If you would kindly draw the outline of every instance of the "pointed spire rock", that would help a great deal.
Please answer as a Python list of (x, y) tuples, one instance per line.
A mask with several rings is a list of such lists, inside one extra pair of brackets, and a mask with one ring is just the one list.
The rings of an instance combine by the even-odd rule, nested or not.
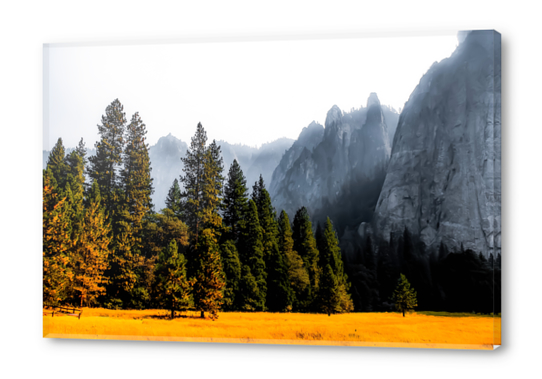
[(377, 95), (375, 92), (371, 92), (369, 97), (367, 101), (367, 108), (369, 108), (374, 105), (376, 105), (380, 106), (381, 104)]

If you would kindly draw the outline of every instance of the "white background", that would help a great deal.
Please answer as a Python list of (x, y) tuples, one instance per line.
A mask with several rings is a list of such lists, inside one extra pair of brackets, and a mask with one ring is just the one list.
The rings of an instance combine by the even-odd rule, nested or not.
[[(2, 131), (0, 142), (1, 183), (0, 321), (1, 335), (0, 376), (5, 377), (182, 377), (306, 377), (310, 378), (375, 377), (381, 378), (534, 377), (540, 373), (540, 292), (538, 276), (541, 265), (540, 239), (539, 150), (542, 126), (540, 122), (540, 47), (539, 12), (533, 1), (369, 1), (269, 1), (184, 1), (177, 4), (155, 1), (107, 1), (81, 2), (58, 1), (34, 2), (2, 2), (0, 12), (0, 120)], [(235, 345), (105, 341), (50, 340), (41, 338), (41, 159), (42, 137), (42, 43), (147, 39), (189, 35), (312, 33), (355, 31), (380, 33), (454, 30), (458, 29), (497, 29), (503, 36), (503, 280), (503, 347), (495, 352)]]
[(133, 112), (138, 111), (147, 129), (146, 141), (152, 146), (169, 133), (189, 143), (199, 121), (203, 125), (210, 141), (214, 139), (256, 146), (284, 137), (296, 139), (304, 127), (314, 120), (324, 125), (327, 112), (335, 104), (345, 112), (365, 105), (371, 91), (377, 93), (381, 104), (401, 109), (415, 87), (432, 64), (450, 56), (457, 46), (457, 31), (443, 35), (404, 37), (399, 34), (393, 38), (335, 38), (306, 40), (242, 41), (222, 38), (220, 43), (195, 38), (191, 42), (129, 45), (79, 45), (49, 44), (43, 72), (48, 74), (48, 123), (44, 124), (44, 150), (51, 150), (60, 136), (65, 147), (75, 147), (82, 136), (88, 147), (93, 147), (99, 136), (97, 125), (108, 104), (117, 97), (122, 103), (129, 123)]

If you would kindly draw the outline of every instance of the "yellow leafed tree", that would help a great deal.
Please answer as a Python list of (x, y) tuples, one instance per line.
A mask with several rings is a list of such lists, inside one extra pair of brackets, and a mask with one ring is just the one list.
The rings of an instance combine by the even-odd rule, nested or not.
[(71, 280), (73, 276), (69, 268), (70, 261), (68, 251), (71, 245), (71, 241), (69, 235), (67, 212), (67, 206), (65, 202), (65, 198), (59, 200), (59, 195), (54, 190), (56, 183), (50, 170), (45, 170), (43, 178), (43, 300), (45, 304), (57, 304), (65, 300), (68, 292)]
[(85, 211), (82, 228), (77, 240), (75, 244), (73, 258), (74, 283), (73, 287), (79, 294), (82, 307), (85, 301), (86, 304), (105, 292), (105, 286), (107, 279), (104, 274), (108, 267), (109, 245), (111, 241), (110, 232), (110, 226), (104, 213), (100, 206), (99, 198), (91, 202), (90, 206)]

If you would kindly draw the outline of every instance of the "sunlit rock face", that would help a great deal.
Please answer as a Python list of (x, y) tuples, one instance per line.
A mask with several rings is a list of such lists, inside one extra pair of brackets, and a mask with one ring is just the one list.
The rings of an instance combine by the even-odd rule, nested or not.
[(392, 152), (381, 193), (377, 203), (373, 219), (370, 224), (362, 223), (357, 231), (362, 235), (374, 233), (388, 240), (391, 232), (402, 232), (406, 226), (413, 234), (418, 234), (429, 250), (436, 250), (442, 240), (449, 248), (460, 249), (462, 243), (465, 249), (472, 249), (487, 256), (500, 252), (501, 211), (500, 112), (501, 105), (500, 96), (501, 83), (500, 64), (500, 35), (492, 31), (474, 31), (460, 36), (462, 41), (450, 58), (434, 64), (422, 78), (410, 97), (401, 114), (393, 142)]
[[(335, 105), (328, 111), (325, 123), (325, 127), (317, 123), (313, 122), (302, 131), (298, 139), (285, 154), (273, 174), (270, 186), (270, 191), (277, 213), (284, 209), (292, 218), (299, 207), (308, 207), (309, 213), (321, 221), (327, 217), (335, 218), (334, 222), (345, 224), (355, 218), (358, 226), (357, 215), (350, 215), (358, 206), (370, 217), (374, 208), (383, 180), (387, 163), (391, 152), (387, 121), (397, 122), (398, 114), (392, 108), (381, 106), (376, 93), (371, 93), (366, 105), (345, 114)], [(355, 201), (360, 196), (365, 198), (364, 202)], [(376, 178), (380, 178), (380, 183), (373, 184)], [(364, 208), (371, 208), (370, 213)], [(372, 194), (364, 193), (369, 190)]]

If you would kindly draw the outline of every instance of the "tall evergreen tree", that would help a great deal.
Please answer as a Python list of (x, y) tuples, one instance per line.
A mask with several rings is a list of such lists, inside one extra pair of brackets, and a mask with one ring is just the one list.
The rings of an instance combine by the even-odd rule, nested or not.
[(238, 299), (239, 309), (243, 311), (251, 311), (262, 310), (261, 298), (259, 288), (255, 277), (253, 276), (249, 266), (245, 264), (242, 267), (241, 276), (239, 286), (240, 287), (239, 292)]
[(126, 129), (126, 142), (123, 157), (123, 164), (120, 175), (122, 190), (119, 194), (117, 232), (116, 246), (119, 247), (116, 255), (121, 255), (119, 262), (123, 262), (123, 267), (117, 272), (132, 282), (135, 277), (136, 282), (129, 286), (125, 286), (126, 292), (130, 307), (141, 307), (150, 300), (147, 289), (142, 285), (146, 270), (147, 263), (144, 255), (143, 226), (143, 220), (146, 215), (151, 212), (153, 207), (151, 197), (153, 191), (150, 161), (146, 136), (147, 130), (138, 113), (135, 113)]
[(101, 138), (95, 145), (96, 151), (96, 155), (89, 158), (90, 164), (88, 172), (89, 177), (97, 181), (105, 208), (107, 213), (111, 213), (114, 206), (113, 202), (115, 189), (119, 187), (119, 172), (122, 165), (122, 154), (124, 149), (125, 139), (126, 119), (122, 104), (116, 98), (106, 109), (106, 113), (102, 118), (102, 124), (97, 126)]
[(235, 243), (231, 240), (228, 240), (220, 245), (222, 268), (225, 276), (226, 284), (224, 288), (224, 309), (230, 311), (236, 310), (240, 299), (238, 295), (239, 294), (241, 275), (241, 264)]
[(239, 223), (246, 211), (248, 200), (248, 191), (246, 185), (246, 180), (244, 175), (238, 162), (235, 158), (229, 170), (227, 179), (224, 190), (223, 209), (224, 207), (224, 223), (227, 228), (229, 228), (229, 233), (235, 242), (239, 237)]
[(192, 302), (191, 295), (191, 283), (188, 279), (186, 268), (186, 261), (183, 254), (179, 253), (175, 240), (171, 240), (167, 247), (163, 249), (158, 258), (155, 268), (155, 283), (156, 301), (157, 305), (164, 307), (171, 310), (171, 318), (173, 319), (175, 314), (175, 310), (182, 310), (190, 306)]
[(220, 215), (220, 211), (222, 204), (222, 194), (224, 178), (222, 174), (223, 170), (223, 161), (219, 147), (214, 139), (206, 150), (204, 158), (204, 171), (202, 187), (202, 215), (201, 222), (204, 227), (213, 229), (219, 238), (222, 228), (222, 219)]
[(267, 274), (267, 279), (266, 308), (270, 311), (274, 312), (291, 311), (295, 300), (295, 295), (289, 280), (288, 271), (285, 260), (278, 247), (278, 244), (274, 243), (268, 253), (266, 262)]
[(49, 155), (46, 168), (51, 171), (52, 176), (55, 180), (57, 187), (57, 191), (62, 192), (62, 190), (65, 186), (68, 168), (66, 164), (65, 157), (65, 149), (63, 143), (62, 138), (58, 138), (57, 142), (51, 151)]
[(66, 171), (66, 182), (65, 189), (70, 210), (72, 240), (76, 240), (81, 231), (84, 215), (84, 199), (85, 187), (84, 164), (84, 156), (76, 149), (67, 155), (65, 159)]
[(184, 219), (183, 218), (183, 212), (184, 208), (181, 190), (177, 179), (174, 179), (173, 183), (168, 192), (165, 202), (166, 208), (172, 211), (175, 217), (176, 217), (180, 220)]
[[(248, 270), (243, 267), (243, 274), (249, 272), (254, 278), (256, 289), (251, 283), (250, 292), (256, 297), (251, 299), (249, 303), (253, 305), (254, 310), (262, 311), (265, 310), (265, 301), (267, 292), (266, 269), (263, 253), (262, 236), (262, 232), (258, 217), (256, 205), (252, 199), (248, 203), (247, 210), (244, 218), (240, 223), (239, 253), (242, 264), (247, 266)], [(247, 304), (247, 294), (244, 295), (245, 303), (242, 307)], [(246, 285), (246, 281), (242, 283)]]
[(201, 316), (203, 319), (206, 311), (212, 320), (218, 318), (218, 312), (223, 303), (223, 289), (225, 285), (225, 281), (219, 249), (219, 247), (216, 235), (211, 228), (206, 228), (201, 231), (196, 247), (195, 245), (198, 256), (196, 263), (195, 281), (193, 289), (195, 308), (201, 312)]
[(84, 138), (81, 138), (75, 150), (77, 154), (81, 157), (83, 165), (85, 168), (88, 162), (88, 161), (86, 157), (87, 153), (86, 145), (83, 139)]
[(297, 252), (293, 249), (294, 243), (292, 236), (292, 232), (289, 219), (287, 213), (283, 210), (280, 215), (279, 220), (279, 248), (285, 260), (289, 279), (290, 285), (294, 292), (294, 299), (293, 310), (299, 310), (298, 299), (302, 299), (308, 296), (307, 292), (310, 286), (310, 282), (309, 275), (304, 266), (303, 261)]
[(309, 214), (305, 207), (301, 207), (296, 213), (293, 224), (293, 230), (294, 250), (298, 252), (303, 261), (309, 275), (310, 283), (308, 297), (302, 300), (303, 306), (307, 309), (309, 308), (318, 290), (319, 280), (319, 270), (318, 265), (319, 257), (319, 253), (317, 249), (317, 245), (312, 230), (312, 225)]
[(261, 174), (259, 180), (254, 186), (253, 189), (252, 199), (257, 206), (259, 223), (262, 231), (262, 241), (264, 260), (266, 265), (267, 275), (266, 281), (267, 285), (267, 290), (266, 307), (271, 311), (282, 311), (293, 308), (294, 294), (290, 285), (286, 263), (278, 244), (279, 234), (275, 211), (272, 205), (270, 196), (266, 188)]
[(110, 231), (110, 225), (100, 204), (100, 199), (99, 194), (95, 198), (91, 200), (90, 206), (84, 211), (84, 217), (78, 237), (75, 243), (72, 258), (72, 264), (74, 276), (74, 289), (76, 292), (75, 296), (79, 298), (81, 307), (86, 303), (92, 302), (97, 296), (104, 294), (107, 281), (105, 274), (108, 265), (109, 245), (111, 240)]
[(111, 213), (117, 218), (112, 220), (112, 234), (113, 238), (111, 244), (113, 252), (110, 256), (109, 268), (106, 274), (110, 279), (107, 288), (108, 306), (112, 308), (122, 307), (127, 308), (130, 304), (132, 297), (132, 293), (136, 288), (138, 280), (137, 270), (144, 262), (141, 256), (137, 250), (137, 246), (135, 242), (134, 230), (130, 221), (130, 217), (124, 196), (124, 192), (118, 187), (112, 195), (111, 201), (115, 206)]
[(181, 158), (184, 165), (183, 169), (184, 175), (180, 176), (180, 180), (183, 184), (184, 188), (183, 196), (185, 199), (185, 216), (184, 220), (192, 232), (196, 245), (201, 226), (201, 222), (203, 215), (203, 204), (202, 197), (204, 177), (206, 148), (207, 136), (205, 131), (200, 123), (198, 123), (196, 133), (192, 138), (190, 147), (187, 152), (185, 157)]
[(49, 304), (57, 304), (64, 301), (67, 297), (73, 275), (70, 269), (70, 262), (68, 251), (72, 244), (68, 227), (69, 221), (67, 216), (65, 198), (60, 198), (59, 194), (55, 191), (56, 182), (51, 169), (44, 170), (43, 181), (43, 302)]
[(120, 175), (125, 194), (125, 200), (131, 223), (134, 228), (136, 233), (140, 230), (143, 217), (153, 209), (151, 196), (154, 191), (152, 184), (150, 160), (146, 138), (147, 130), (138, 113), (134, 113), (130, 123), (127, 127), (127, 132), (126, 145), (123, 158), (123, 166)]
[(332, 269), (330, 264), (327, 264), (322, 272), (321, 282), (319, 292), (320, 298), (319, 307), (322, 312), (328, 314), (328, 316), (333, 313), (341, 313), (343, 310), (341, 304), (341, 291), (339, 282)]
[(325, 313), (345, 312), (349, 312), (353, 310), (353, 303), (349, 294), (350, 286), (346, 273), (344, 271), (344, 266), (337, 236), (330, 219), (328, 217), (318, 245), (320, 246), (319, 257), (323, 275), (329, 275), (331, 270), (332, 278), (322, 278), (326, 285), (320, 289), (319, 298), (319, 303)]
[(182, 160), (184, 164), (183, 170), (185, 175), (181, 177), (185, 190), (185, 218), (192, 235), (192, 241), (191, 266), (195, 281), (194, 286), (194, 306), (201, 311), (201, 316), (208, 312), (213, 320), (218, 317), (218, 312), (223, 301), (223, 288), (225, 284), (219, 248), (219, 241), (222, 229), (222, 219), (219, 213), (221, 205), (221, 199), (223, 180), (222, 172), (223, 168), (220, 148), (214, 141), (206, 148), (207, 136), (200, 122), (195, 135), (192, 139), (191, 146), (186, 155)]
[(255, 203), (258, 210), (258, 214), (260, 218), (261, 212), (265, 209), (265, 205), (264, 204), (265, 198), (262, 192), (265, 190), (265, 185), (263, 180), (263, 176), (260, 174), (259, 178), (255, 183), (253, 186), (252, 194), (251, 198)]

